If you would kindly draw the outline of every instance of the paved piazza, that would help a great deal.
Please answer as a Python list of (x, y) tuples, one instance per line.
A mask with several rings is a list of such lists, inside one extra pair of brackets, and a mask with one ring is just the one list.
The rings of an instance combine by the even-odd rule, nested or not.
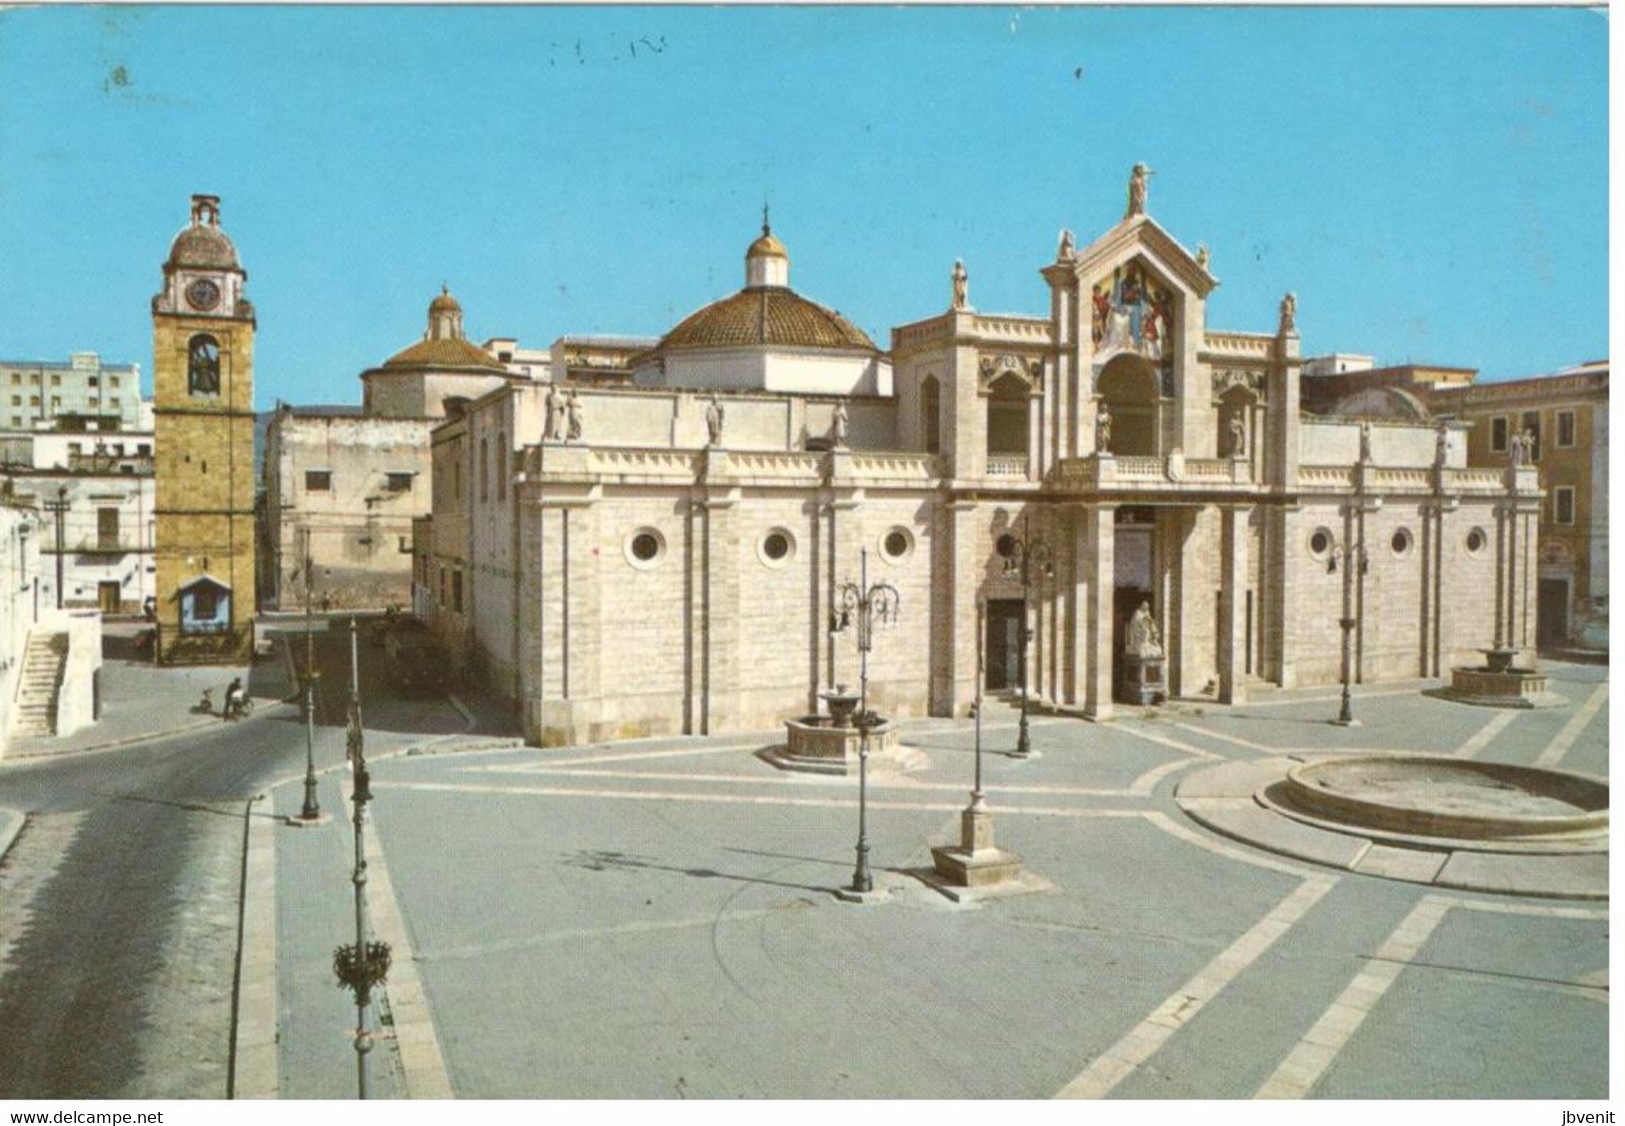
[[(882, 903), (848, 905), (831, 893), (851, 878), (857, 780), (779, 772), (755, 756), (769, 737), (680, 738), (575, 748), (478, 750), (380, 758), (374, 771), (373, 910), (379, 932), (397, 945), (376, 1082), (397, 1094), (479, 1097), (1598, 1098), (1607, 1097), (1607, 902), (1497, 896), (1396, 881), (1287, 858), (1229, 840), (1192, 821), (1173, 800), (1179, 779), (1224, 760), (1403, 750), (1607, 775), (1606, 668), (1552, 664), (1553, 685), (1569, 706), (1530, 712), (1479, 710), (1386, 685), (1356, 696), (1359, 729), (1332, 727), (1333, 692), (1274, 693), (1232, 710), (1181, 705), (1099, 726), (1060, 716), (1033, 720), (1034, 760), (1014, 761), (1015, 713), (992, 704), (984, 728), (986, 788), (999, 836), (1051, 890), (957, 906), (907, 873), (930, 867), (930, 845), (953, 841), (971, 777), (973, 736), (969, 721), (909, 720), (902, 739), (930, 757), (925, 770), (871, 782), (870, 828)], [(280, 1040), (277, 1083), (282, 1097), (345, 1096), (353, 1080), (344, 995), (332, 986), (329, 959), (349, 920), (348, 828), (338, 821), (313, 830), (274, 829)], [(273, 791), (277, 812), (296, 813), (302, 792), (294, 782)], [(339, 809), (344, 774), (325, 775), (322, 804)]]

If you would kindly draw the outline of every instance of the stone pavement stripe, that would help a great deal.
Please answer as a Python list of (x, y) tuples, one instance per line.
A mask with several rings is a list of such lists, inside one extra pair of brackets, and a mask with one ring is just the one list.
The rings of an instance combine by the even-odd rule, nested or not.
[[(1150, 811), (1143, 814), (1146, 820), (1163, 831), (1189, 844), (1215, 854), (1246, 864), (1302, 878), (1309, 878), (1315, 872), (1311, 866), (1293, 863), (1275, 856), (1251, 851), (1196, 832), (1181, 822), (1177, 822), (1161, 811)], [(1335, 882), (1336, 877), (1329, 877)]]
[[(387, 867), (379, 832), (375, 831), (367, 837), (367, 903), (374, 931), (372, 938), (389, 943), (392, 953), (390, 972), (384, 991), (393, 1021), (397, 1052), (400, 1060), (408, 1099), (449, 1099), (454, 1097), (429, 1005), (415, 964), (416, 958)], [(352, 781), (348, 778), (340, 780), (346, 806), (352, 802)]]
[(0, 860), (3, 860), (16, 838), (20, 833), (27, 817), (22, 811), (0, 807)]
[(757, 909), (715, 912), (706, 915), (663, 920), (640, 921), (601, 927), (560, 929), (513, 940), (450, 947), (419, 956), (420, 961), (436, 961), (485, 956), (531, 949), (557, 942), (641, 934), (706, 927), (728, 922), (743, 922), (783, 915), (784, 910), (805, 907), (811, 901), (795, 900), (789, 905)]
[(1252, 741), (1214, 731), (1194, 725), (1180, 722), (1175, 722), (1172, 726), (1191, 733), (1240, 746), (1253, 750), (1271, 754), (1279, 754), (1279, 749)]
[[(466, 772), (501, 772), (532, 775), (539, 773), (550, 776), (573, 777), (599, 777), (636, 780), (714, 782), (767, 785), (783, 785), (788, 780), (784, 774), (715, 774), (554, 768), (538, 771), (523, 766), (501, 771), (486, 767), (466, 768)], [(1021, 794), (1122, 797), (1148, 792), (1150, 788), (1092, 788), (1061, 785), (999, 785), (986, 787), (987, 791), (1002, 794)], [(961, 783), (933, 783), (902, 777), (871, 777), (867, 783), (870, 789), (893, 789), (968, 793), (968, 787)], [(857, 785), (856, 776), (799, 774), (792, 776), (794, 785), (847, 787)], [(1192, 765), (1188, 762), (1176, 762), (1157, 768), (1157, 772), (1166, 772), (1169, 766), (1182, 767)]]
[(268, 796), (262, 793), (247, 804), (237, 976), (236, 1016), (228, 1097), (238, 1099), (277, 1099), (279, 1095), (276, 917), (276, 859), (275, 836), (280, 820), (273, 816)]
[(1213, 759), (1222, 757), (1213, 752), (1166, 736), (1128, 727), (1119, 727), (1117, 730), (1124, 734), (1203, 759)]
[[(669, 801), (726, 804), (758, 804), (851, 809), (856, 807), (857, 800), (809, 798), (665, 791), (642, 791), (530, 786), (506, 786), (448, 783), (414, 783), (393, 781), (373, 784), (373, 790), (435, 791), (503, 796), (527, 796), (605, 798), (638, 801)], [(1148, 816), (1143, 810), (1034, 806), (998, 805), (995, 811), (999, 813), (1085, 818)], [(956, 812), (965, 808), (961, 803), (902, 802), (868, 800), (867, 805), (872, 809)]]
[(1585, 703), (1565, 725), (1533, 764), (1537, 767), (1554, 767), (1564, 757), (1608, 697), (1608, 681), (1600, 682)]
[(1453, 752), (1458, 757), (1469, 758), (1475, 756), (1517, 718), (1519, 713), (1515, 711), (1505, 711), (1491, 719), (1478, 731)]
[(1453, 907), (1475, 911), (1555, 918), (1598, 920), (1607, 920), (1610, 912), (1606, 909), (1569, 908), (1538, 904), (1475, 899), (1471, 900), (1452, 898), (1446, 901)]
[[(1337, 703), (1342, 699), (1340, 695), (1322, 695), (1275, 699), (1251, 699), (1244, 705), (1247, 709), (1262, 707), (1279, 707), (1310, 703)], [(1354, 701), (1404, 695), (1420, 695), (1421, 687), (1410, 687), (1358, 692), (1351, 694)]]
[(1057, 1099), (1103, 1098), (1141, 1065), (1307, 913), (1335, 884), (1336, 880), (1315, 875), (1307, 879), (1122, 1038), (1093, 1061), (1089, 1067), (1056, 1095)]
[(1197, 765), (1197, 761), (1193, 759), (1171, 761), (1149, 770), (1136, 778), (1125, 793), (1130, 796), (1145, 796), (1150, 794), (1161, 780), (1170, 774)]
[[(694, 756), (728, 752), (769, 745), (758, 738), (745, 741), (736, 741), (718, 745), (695, 746), (672, 749), (626, 753), (610, 753), (555, 760), (540, 760), (536, 763), (518, 767), (498, 764), (463, 768), (469, 770), (484, 770), (502, 772), (538, 771), (559, 766), (590, 765), (623, 761)], [(525, 750), (540, 751), (540, 748), (526, 746)]]
[(1455, 901), (1443, 896), (1424, 896), (1385, 941), (1374, 956), (1304, 1036), (1255, 1095), (1258, 1099), (1294, 1099), (1306, 1097), (1405, 967), (1412, 960)]

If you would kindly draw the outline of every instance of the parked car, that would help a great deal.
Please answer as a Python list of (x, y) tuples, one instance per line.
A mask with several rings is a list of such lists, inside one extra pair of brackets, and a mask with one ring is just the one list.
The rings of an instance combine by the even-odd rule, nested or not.
[(387, 632), (384, 644), (390, 680), (402, 694), (444, 691), (449, 682), (447, 659), (431, 632), (420, 623), (409, 619), (400, 622)]

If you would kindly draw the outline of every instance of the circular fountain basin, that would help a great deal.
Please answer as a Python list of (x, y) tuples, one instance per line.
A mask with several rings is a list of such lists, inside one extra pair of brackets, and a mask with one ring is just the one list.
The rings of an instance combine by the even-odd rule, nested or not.
[(1365, 755), (1314, 762), (1296, 767), (1259, 797), (1282, 813), (1344, 831), (1473, 842), (1492, 849), (1498, 841), (1514, 847), (1521, 843), (1576, 843), (1598, 835), (1605, 846), (1608, 821), (1608, 783), (1597, 778), (1561, 771), (1422, 755)]

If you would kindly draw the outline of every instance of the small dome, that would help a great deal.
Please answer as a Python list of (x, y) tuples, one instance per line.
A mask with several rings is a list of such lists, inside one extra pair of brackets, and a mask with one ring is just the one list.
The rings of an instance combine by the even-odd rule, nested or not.
[(763, 235), (753, 242), (748, 249), (746, 259), (761, 257), (776, 257), (788, 260), (788, 252), (782, 243), (772, 234), (770, 230), (764, 227)]
[(213, 269), (241, 269), (233, 244), (217, 226), (194, 224), (182, 230), (173, 242), (168, 261), (169, 266)]
[(391, 369), (406, 368), (420, 369), (475, 368), (502, 374), (506, 371), (495, 358), (476, 346), (461, 338), (432, 338), (419, 341), (392, 356), (380, 366)]
[(435, 297), (429, 307), (429, 313), (432, 317), (436, 313), (445, 312), (454, 312), (461, 313), (461, 307), (455, 298), (450, 295), (447, 287), (443, 284), (441, 294)]

